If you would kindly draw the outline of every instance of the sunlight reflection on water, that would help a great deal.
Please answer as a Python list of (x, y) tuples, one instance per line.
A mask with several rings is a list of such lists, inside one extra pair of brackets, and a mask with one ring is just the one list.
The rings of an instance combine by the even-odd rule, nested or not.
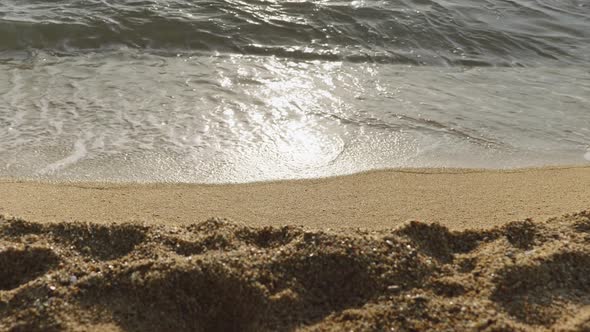
[(204, 182), (235, 182), (337, 175), (379, 168), (400, 167), (508, 167), (587, 162), (590, 134), (579, 123), (590, 123), (589, 107), (590, 73), (584, 70), (543, 68), (475, 69), (395, 66), (364, 63), (297, 61), (272, 57), (230, 56), (193, 56), (165, 57), (127, 51), (110, 54), (98, 54), (85, 57), (53, 57), (43, 53), (24, 71), (17, 62), (0, 64), (0, 125), (11, 130), (0, 131), (0, 175), (67, 179)]

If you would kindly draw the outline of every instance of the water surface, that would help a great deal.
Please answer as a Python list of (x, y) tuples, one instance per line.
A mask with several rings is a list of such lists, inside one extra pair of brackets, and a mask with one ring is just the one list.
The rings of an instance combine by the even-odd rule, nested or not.
[(497, 168), (589, 163), (590, 157), (590, 7), (585, 1), (522, 0), (512, 1), (234, 1), (113, 1), (63, 1), (13, 0), (0, 4), (0, 176), (84, 180), (235, 182), (336, 175), (387, 167), (474, 167)]

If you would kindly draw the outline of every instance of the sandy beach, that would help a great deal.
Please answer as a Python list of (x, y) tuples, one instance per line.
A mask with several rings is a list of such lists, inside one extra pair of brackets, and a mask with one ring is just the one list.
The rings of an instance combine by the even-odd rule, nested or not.
[(357, 228), (376, 230), (393, 228), (408, 220), (438, 222), (452, 230), (473, 229), (484, 229), (527, 218), (539, 220), (589, 208), (590, 189), (590, 167), (570, 167), (504, 170), (430, 169), (384, 170), (339, 177), (304, 180), (221, 185), (175, 184), (58, 183), (6, 180), (0, 180), (0, 214), (17, 217), (33, 222), (89, 222), (96, 223), (129, 222), (150, 225), (186, 225), (217, 217), (254, 227), (296, 225), (318, 230), (326, 229)]
[(590, 213), (590, 166), (508, 170), (426, 169), (385, 170), (324, 179), (219, 185), (174, 184), (58, 183), (3, 179), (0, 183), (0, 298), (0, 330), (25, 331), (73, 330), (146, 331), (248, 331), (300, 330), (321, 331), (401, 331), (436, 330), (537, 331), (541, 330), (580, 331), (590, 329)]

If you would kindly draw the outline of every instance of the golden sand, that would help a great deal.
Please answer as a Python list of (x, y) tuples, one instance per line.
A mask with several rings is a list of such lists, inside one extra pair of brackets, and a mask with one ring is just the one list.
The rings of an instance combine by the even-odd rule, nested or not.
[(0, 330), (23, 331), (351, 331), (485, 330), (489, 331), (590, 331), (590, 211), (590, 180), (590, 167), (572, 167), (501, 171), (453, 170), (407, 170), (381, 171), (326, 179), (233, 185), (111, 184), (58, 184), (8, 180), (0, 183), (0, 232)]
[(343, 228), (389, 229), (409, 220), (438, 222), (453, 230), (487, 228), (526, 218), (542, 219), (588, 208), (590, 204), (590, 167), (566, 167), (497, 171), (449, 169), (413, 170), (385, 170), (331, 178), (229, 185), (162, 184), (123, 184), (45, 183), (8, 180), (0, 181), (0, 214), (19, 217), (36, 222), (80, 221), (97, 223), (128, 222), (155, 225), (184, 225), (216, 217), (225, 218), (252, 226), (301, 225), (312, 229)]

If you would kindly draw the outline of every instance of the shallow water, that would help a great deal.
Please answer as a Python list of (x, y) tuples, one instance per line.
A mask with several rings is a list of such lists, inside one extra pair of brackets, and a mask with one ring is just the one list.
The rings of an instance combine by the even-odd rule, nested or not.
[(588, 163), (590, 159), (590, 7), (583, 1), (463, 1), (459, 4), (443, 1), (106, 1), (27, 1), (8, 1), (0, 5), (0, 176), (85, 180), (213, 182), (235, 182), (336, 175), (387, 167), (474, 167), (495, 168)]

